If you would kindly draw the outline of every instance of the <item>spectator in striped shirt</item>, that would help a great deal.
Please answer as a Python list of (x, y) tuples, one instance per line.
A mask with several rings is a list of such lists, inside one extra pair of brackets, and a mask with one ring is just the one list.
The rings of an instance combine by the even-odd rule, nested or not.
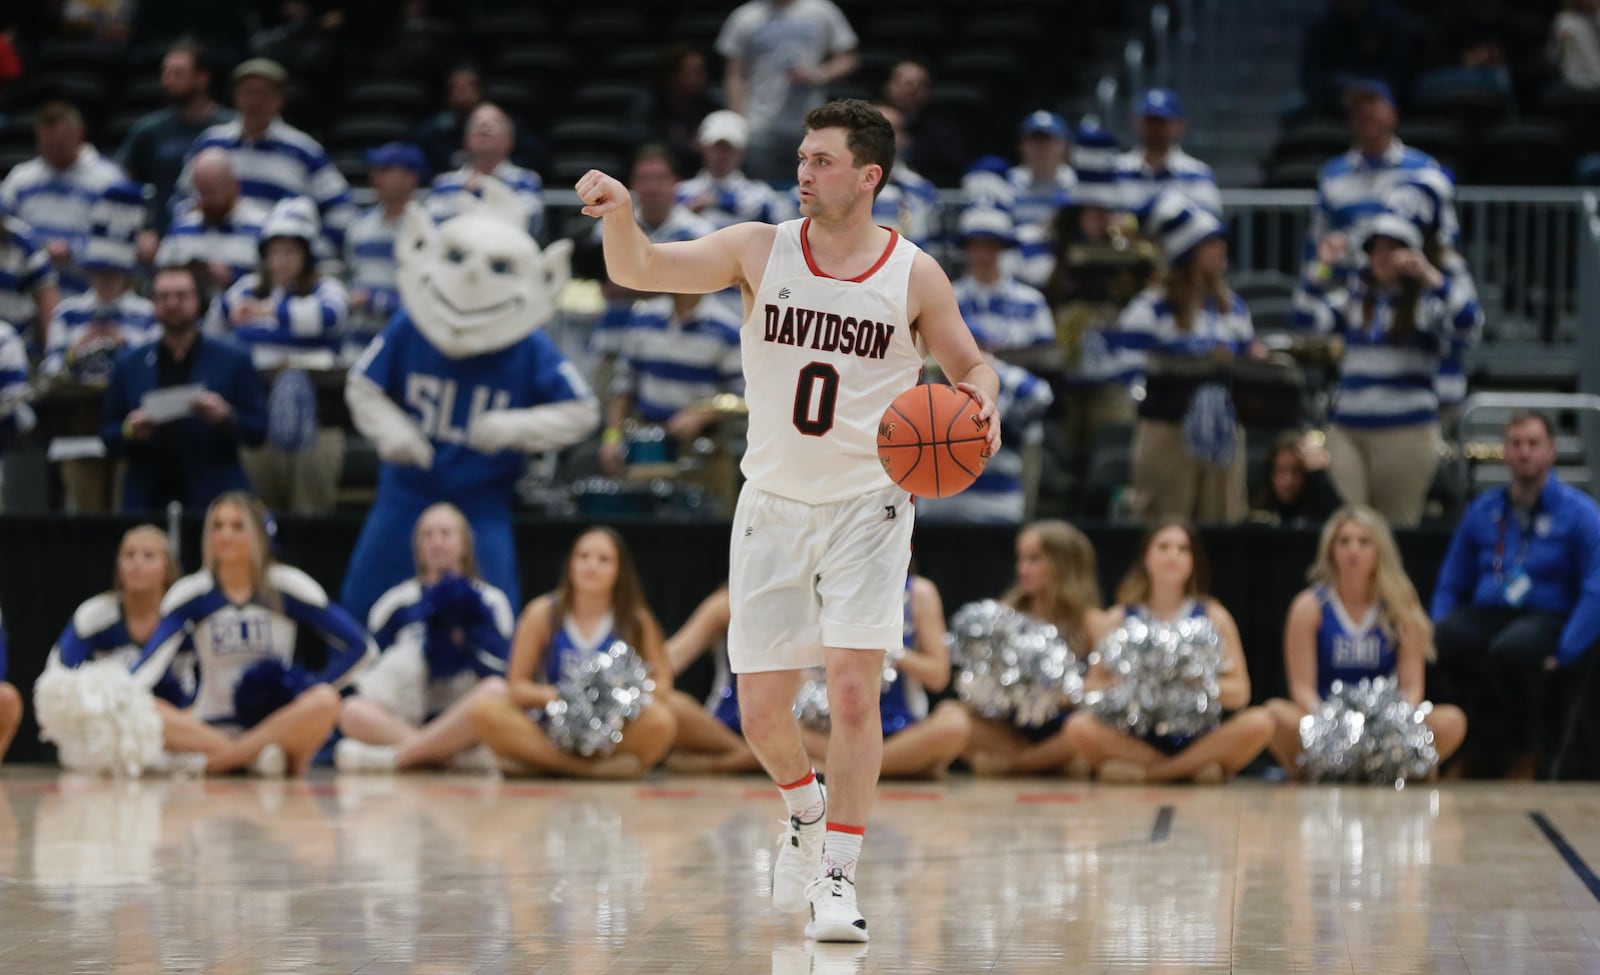
[(1030, 224), (1048, 227), (1058, 211), (1069, 204), (1071, 192), (1078, 182), (1076, 173), (1067, 161), (1069, 153), (1069, 131), (1065, 120), (1057, 114), (1041, 110), (1029, 114), (1021, 124), (1019, 150), (1022, 163), (1009, 170), (1007, 175), (1016, 192), (1015, 213), (1018, 224)]
[(1210, 166), (1185, 152), (1179, 143), (1187, 131), (1187, 122), (1181, 100), (1175, 92), (1161, 88), (1152, 88), (1142, 95), (1137, 122), (1141, 145), (1121, 158), (1119, 167), (1128, 185), (1127, 207), (1135, 211), (1145, 208), (1163, 189), (1172, 189), (1200, 208), (1218, 216), (1222, 213), (1221, 197)]
[(709, 113), (699, 125), (697, 141), (704, 167), (695, 177), (678, 184), (675, 194), (679, 203), (708, 221), (716, 229), (740, 222), (753, 221), (776, 224), (784, 218), (786, 208), (782, 198), (770, 185), (747, 177), (741, 168), (749, 136), (748, 124), (741, 115), (726, 110)]
[(679, 444), (688, 445), (717, 419), (717, 414), (692, 407), (721, 393), (743, 393), (739, 338), (743, 306), (721, 294), (701, 295), (657, 295), (636, 302), (621, 342), (602, 441), (601, 460), (603, 470), (614, 476), (622, 474), (627, 453), (624, 425), (630, 420), (661, 426)]
[(543, 185), (540, 175), (510, 162), (515, 140), (514, 124), (503, 110), (494, 104), (486, 102), (475, 107), (466, 122), (464, 143), (468, 161), (458, 170), (442, 174), (435, 179), (426, 202), (427, 209), (437, 222), (443, 222), (458, 214), (461, 208), (459, 194), (465, 192), (476, 194), (478, 179), (483, 176), (494, 176), (512, 190), (526, 212), (528, 231), (536, 240), (543, 240), (544, 218)]
[(1238, 523), (1247, 516), (1245, 435), (1235, 416), (1225, 370), (1229, 358), (1265, 354), (1255, 342), (1251, 317), (1242, 299), (1226, 285), (1228, 259), (1225, 232), (1218, 219), (1172, 192), (1159, 195), (1140, 221), (1145, 233), (1159, 242), (1169, 265), (1164, 283), (1141, 292), (1123, 312), (1118, 325), (1120, 345), (1146, 354), (1145, 395), (1139, 403), (1132, 458), (1133, 511), (1146, 521), (1178, 517), (1197, 522)]
[(156, 253), (156, 267), (192, 265), (210, 291), (221, 292), (252, 270), (258, 264), (260, 231), (267, 218), (268, 208), (255, 201), (243, 197), (230, 154), (220, 147), (210, 147), (195, 155), (190, 166), (194, 196), (194, 206), (174, 221)]
[[(873, 205), (873, 220), (881, 225), (891, 227), (926, 251), (936, 245), (942, 248), (945, 242), (938, 238), (938, 202), (936, 186), (908, 164), (900, 151), (908, 143), (901, 113), (893, 107), (880, 103), (875, 106), (890, 123), (895, 133), (897, 151), (895, 163)], [(794, 196), (794, 210), (798, 212), (798, 186)]]
[(0, 197), (0, 322), (6, 322), (25, 335), (32, 330), (38, 343), (47, 334), (49, 322), (59, 299), (57, 276), (49, 257), (28, 225), (7, 212), (4, 202)]
[(316, 203), (322, 230), (318, 243), (319, 258), (342, 254), (343, 234), (355, 212), (348, 185), (318, 141), (281, 119), (287, 75), (277, 62), (255, 57), (238, 66), (233, 73), (233, 95), (239, 119), (207, 129), (191, 147), (189, 160), (172, 203), (175, 220), (194, 205), (193, 164), (200, 153), (211, 147), (221, 148), (230, 155), (243, 197), (268, 208), (287, 198), (306, 196)]
[[(10, 324), (0, 320), (0, 439), (27, 433), (35, 426), (36, 418), (26, 397), (28, 385), (28, 358), (25, 345), (21, 337)], [(4, 459), (0, 456), (0, 488), (4, 483)]]
[(33, 117), (39, 156), (15, 166), (0, 184), (0, 206), (27, 224), (55, 268), (63, 294), (80, 294), (88, 288), (87, 273), (80, 267), (91, 224), (91, 210), (110, 187), (128, 181), (121, 169), (84, 140), (84, 119), (76, 107), (61, 101), (44, 104)]
[(1345, 264), (1345, 239), (1334, 233), (1325, 238), (1296, 298), (1295, 323), (1298, 327), (1339, 335), (1346, 345), (1328, 437), (1332, 479), (1346, 502), (1372, 506), (1398, 527), (1418, 524), (1437, 464), (1440, 433), (1438, 393), (1435, 384), (1441, 356), (1476, 328), (1480, 315), (1468, 282), (1439, 270), (1424, 253), (1422, 236), (1413, 222), (1390, 212), (1375, 218), (1363, 245), (1370, 263), (1361, 274), (1339, 276), (1330, 269)]
[(407, 143), (390, 143), (368, 151), (369, 181), (377, 196), (377, 203), (354, 219), (346, 237), (345, 265), (350, 275), (350, 324), (343, 356), (352, 364), (400, 307), (396, 276), (395, 242), (407, 204), (427, 176), (427, 164), (420, 147)]
[(1055, 400), (1048, 383), (1025, 369), (997, 359), (992, 354), (985, 357), (999, 376), (998, 409), (1002, 411), (1002, 447), (988, 461), (975, 482), (964, 491), (947, 498), (917, 500), (917, 518), (933, 521), (1019, 525), (1023, 522), (1032, 494), (1025, 471), (1030, 468), (1037, 474), (1036, 461), (1029, 461), (1028, 455), (1037, 452), (1044, 435), (1043, 419)]
[(304, 435), (310, 424), (297, 427), (298, 432), (282, 436), (274, 426), (286, 412), (315, 417), (315, 396), (300, 371), (334, 369), (347, 318), (348, 302), (345, 287), (335, 278), (318, 274), (312, 251), (317, 232), (315, 205), (305, 198), (292, 198), (276, 204), (261, 232), (261, 268), (241, 279), (213, 302), (205, 326), (207, 334), (229, 336), (249, 349), (257, 370), (276, 371), (268, 403), (273, 421), (266, 446), (241, 451), (241, 459), (257, 496), (272, 509), (300, 514), (318, 514), (332, 512), (343, 459), (344, 435), (341, 427), (318, 423), (312, 435)]
[(1056, 338), (1054, 321), (1044, 295), (1002, 270), (1002, 255), (1016, 244), (1014, 221), (1009, 213), (995, 206), (969, 206), (959, 217), (959, 242), (966, 256), (967, 273), (955, 282), (954, 290), (962, 316), (982, 349), (1001, 354), (1054, 352)]

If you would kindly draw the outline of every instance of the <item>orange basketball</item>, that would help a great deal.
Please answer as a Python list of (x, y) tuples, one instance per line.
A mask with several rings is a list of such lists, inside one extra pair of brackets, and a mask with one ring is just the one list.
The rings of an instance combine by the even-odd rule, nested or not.
[(988, 420), (979, 420), (977, 403), (971, 396), (948, 385), (923, 384), (899, 394), (880, 419), (877, 442), (879, 457), (886, 474), (896, 485), (917, 496), (935, 498), (949, 497), (969, 487), (982, 471), (989, 456), (986, 437)]

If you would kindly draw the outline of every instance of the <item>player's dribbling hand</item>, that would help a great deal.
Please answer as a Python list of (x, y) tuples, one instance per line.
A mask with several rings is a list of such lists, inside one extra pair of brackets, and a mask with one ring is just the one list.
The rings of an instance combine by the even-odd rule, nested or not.
[(607, 214), (624, 208), (631, 213), (631, 200), (628, 190), (620, 181), (597, 170), (588, 170), (574, 187), (584, 205), (582, 211), (584, 215), (599, 218)]
[(971, 384), (959, 383), (956, 388), (972, 397), (980, 408), (979, 419), (988, 421), (986, 429), (988, 456), (992, 457), (996, 455), (1001, 445), (1000, 419), (996, 405), (982, 388)]

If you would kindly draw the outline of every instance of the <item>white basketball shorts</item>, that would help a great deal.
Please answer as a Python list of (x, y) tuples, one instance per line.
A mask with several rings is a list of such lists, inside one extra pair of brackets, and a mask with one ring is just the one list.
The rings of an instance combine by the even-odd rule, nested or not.
[(890, 650), (903, 639), (903, 605), (914, 517), (910, 495), (892, 486), (844, 501), (813, 505), (770, 494), (746, 484), (741, 491), (733, 521), (729, 581), (731, 617), (727, 643), (731, 668), (735, 673), (791, 670), (823, 665), (823, 647)]

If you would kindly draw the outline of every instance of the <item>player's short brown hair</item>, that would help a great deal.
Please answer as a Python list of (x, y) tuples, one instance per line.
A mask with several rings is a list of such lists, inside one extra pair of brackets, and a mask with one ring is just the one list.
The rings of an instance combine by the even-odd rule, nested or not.
[(896, 148), (893, 128), (881, 112), (869, 102), (859, 99), (839, 99), (810, 110), (804, 120), (804, 130), (808, 132), (830, 128), (844, 128), (847, 133), (847, 147), (851, 153), (853, 165), (859, 168), (875, 164), (881, 168), (881, 176), (874, 190), (874, 197), (881, 193), (895, 164)]

